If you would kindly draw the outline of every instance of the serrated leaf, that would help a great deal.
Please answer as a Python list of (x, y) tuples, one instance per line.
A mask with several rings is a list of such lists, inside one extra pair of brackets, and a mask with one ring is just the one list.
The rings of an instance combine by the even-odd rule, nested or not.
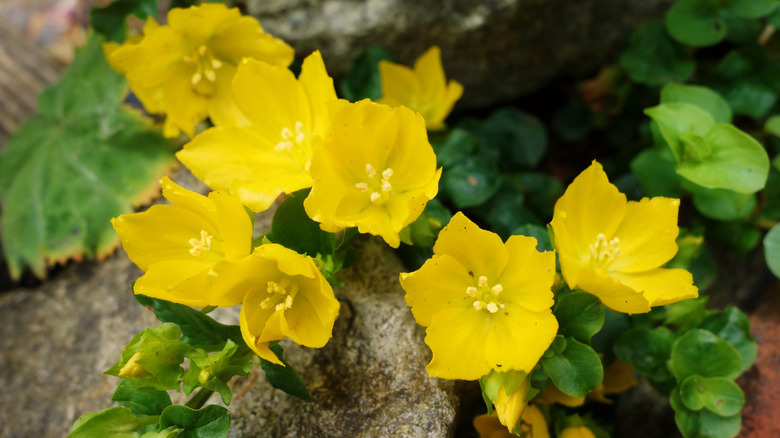
[(91, 413), (85, 414), (76, 420), (67, 438), (139, 438), (137, 430), (145, 425), (157, 422), (157, 416), (140, 417), (136, 417), (129, 408), (123, 407), (112, 407), (96, 413)]
[(134, 415), (143, 416), (160, 415), (164, 409), (172, 404), (172, 402), (168, 392), (148, 387), (136, 387), (128, 382), (123, 380), (112, 395), (111, 400), (118, 402), (119, 405), (131, 409)]
[(108, 219), (133, 211), (133, 205), (146, 201), (157, 185), (157, 180), (173, 162), (172, 146), (137, 113), (120, 107), (126, 91), (126, 80), (112, 71), (105, 60), (101, 46), (102, 38), (92, 34), (84, 48), (79, 51), (72, 65), (57, 84), (43, 92), (38, 99), (39, 112), (20, 127), (0, 154), (0, 198), (3, 208), (0, 232), (4, 237), (4, 251), (12, 278), (18, 278), (25, 267), (30, 267), (37, 276), (44, 277), (46, 264), (81, 256), (98, 257), (108, 253), (120, 243)]
[(564, 393), (573, 397), (582, 397), (602, 383), (603, 377), (603, 368), (597, 353), (591, 348), (573, 338), (566, 338), (565, 349), (561, 352), (556, 351), (548, 357), (543, 357), (542, 362), (543, 369), (555, 385)]
[(677, 381), (681, 382), (691, 375), (699, 375), (703, 377), (724, 377), (732, 379), (736, 378), (741, 371), (741, 357), (738, 351), (726, 341), (719, 338), (707, 330), (692, 329), (676, 341), (672, 349), (669, 365), (671, 370)]
[(718, 43), (726, 36), (727, 30), (725, 21), (719, 16), (720, 4), (718, 0), (678, 0), (669, 10), (665, 19), (666, 29), (675, 40), (687, 45), (697, 47), (709, 46)]
[(634, 82), (652, 86), (659, 86), (672, 80), (685, 81), (693, 75), (695, 68), (695, 62), (686, 56), (685, 49), (669, 37), (662, 20), (654, 20), (642, 24), (631, 34), (628, 46), (621, 54), (619, 58), (619, 64)]
[(261, 360), (261, 366), (265, 373), (270, 384), (274, 387), (303, 400), (311, 400), (311, 395), (300, 377), (293, 367), (283, 359), (283, 349), (279, 344), (269, 347), (284, 364), (284, 366), (275, 364), (265, 360)]
[(180, 428), (177, 438), (227, 438), (230, 427), (230, 413), (223, 407), (215, 405), (209, 405), (201, 409), (196, 410), (182, 405), (172, 405), (164, 410), (159, 421), (159, 428), (164, 429), (173, 426)]
[(180, 327), (182, 335), (180, 341), (196, 347), (202, 348), (207, 351), (217, 351), (222, 349), (226, 340), (230, 339), (238, 345), (243, 347), (247, 347), (238, 326), (232, 326), (221, 324), (209, 316), (188, 306), (167, 301), (136, 294), (135, 298), (142, 305), (151, 309), (160, 321), (174, 323)]
[(774, 225), (764, 238), (764, 251), (767, 264), (772, 272), (776, 277), (780, 278), (780, 225)]
[(562, 297), (558, 302), (554, 310), (554, 314), (559, 323), (559, 333), (564, 335), (573, 337), (578, 340), (585, 343), (589, 343), (592, 336), (602, 328), (605, 318), (604, 308), (599, 299), (591, 294), (584, 292), (573, 292)]
[(725, 417), (731, 416), (739, 413), (745, 402), (745, 398), (744, 394), (738, 385), (732, 380), (720, 377), (707, 378), (696, 375), (687, 378), (679, 385), (680, 399), (687, 408), (696, 411), (705, 408), (720, 416)]
[(149, 17), (156, 18), (157, 14), (157, 0), (117, 0), (105, 7), (92, 9), (90, 12), (90, 23), (94, 30), (105, 36), (108, 40), (120, 43), (124, 41), (126, 32), (126, 17), (133, 15), (143, 20)]
[(667, 327), (660, 327), (652, 330), (642, 327), (629, 330), (619, 337), (615, 343), (613, 349), (618, 359), (630, 364), (640, 373), (653, 381), (660, 382), (671, 378), (671, 374), (667, 368), (666, 363), (670, 356), (675, 339), (675, 335)]

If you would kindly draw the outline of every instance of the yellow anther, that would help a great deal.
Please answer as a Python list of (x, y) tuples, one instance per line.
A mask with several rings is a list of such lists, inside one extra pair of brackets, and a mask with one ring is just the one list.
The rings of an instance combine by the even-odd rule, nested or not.
[(589, 246), (589, 251), (595, 267), (605, 268), (619, 256), (620, 250), (618, 246), (620, 242), (619, 238), (615, 237), (608, 241), (603, 233), (599, 233), (595, 242)]
[(488, 280), (486, 276), (480, 276), (478, 280), (478, 284), (480, 288), (484, 288), (488, 286)]
[(477, 288), (475, 287), (467, 287), (466, 292), (467, 295), (471, 297), (476, 297), (477, 292)]
[(370, 179), (371, 178), (375, 176), (374, 175), (376, 174), (376, 171), (370, 163), (367, 163), (366, 166), (366, 173)]
[(390, 168), (386, 168), (382, 173), (382, 177), (384, 180), (388, 180), (393, 174), (393, 170)]
[(387, 192), (392, 190), (392, 187), (388, 180), (382, 180), (381, 183), (382, 184), (381, 187), (382, 191), (383, 191)]
[(381, 194), (377, 192), (372, 192), (370, 196), (370, 200), (373, 202), (377, 202), (381, 197)]
[(498, 296), (502, 291), (503, 293), (503, 288), (501, 284), (497, 284), (491, 288), (492, 291), (494, 295)]
[(208, 50), (206, 46), (205, 45), (201, 45), (198, 50), (198, 53), (202, 56), (206, 55), (206, 54)]
[(293, 135), (289, 128), (285, 127), (281, 130), (281, 135), (284, 140), (289, 140)]
[(224, 64), (220, 61), (214, 58), (212, 58), (211, 61), (211, 66), (215, 69), (220, 69), (223, 65)]
[(202, 79), (202, 75), (200, 71), (197, 71), (193, 74), (192, 79), (192, 84), (195, 85), (199, 83)]
[(495, 313), (497, 312), (499, 308), (497, 304), (493, 302), (489, 302), (486, 307), (489, 312), (491, 313)]
[(212, 82), (214, 82), (216, 79), (216, 73), (214, 70), (210, 69), (204, 69), (204, 74), (207, 79)]
[(478, 300), (476, 301), (474, 301), (472, 305), (477, 310), (481, 310), (485, 304)]
[(368, 184), (364, 182), (360, 182), (362, 183), (356, 183), (355, 186), (357, 188), (361, 191), (364, 192), (368, 190)]
[(197, 256), (201, 255), (203, 251), (208, 251), (212, 243), (213, 237), (209, 235), (207, 231), (201, 229), (200, 235), (200, 239), (193, 238), (189, 239), (189, 244), (191, 245), (191, 249), (189, 251), (193, 256)]

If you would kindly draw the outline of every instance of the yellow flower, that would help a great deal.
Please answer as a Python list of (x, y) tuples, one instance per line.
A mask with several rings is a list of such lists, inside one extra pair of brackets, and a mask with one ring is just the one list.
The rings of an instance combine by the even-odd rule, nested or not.
[(332, 80), (327, 74), (320, 52), (314, 52), (304, 60), (298, 81), (288, 69), (249, 59), (242, 62), (238, 69), (233, 86), (237, 104), (251, 123), (250, 127), (219, 127), (210, 129), (198, 135), (176, 155), (193, 173), (214, 189), (229, 190), (254, 212), (266, 210), (281, 193), (289, 193), (312, 186), (312, 179), (308, 172), (311, 160), (311, 145), (314, 138), (323, 135), (329, 124), (325, 102), (337, 99)]
[(586, 426), (572, 426), (564, 429), (561, 433), (559, 438), (595, 438), (595, 434)]
[(246, 343), (262, 358), (278, 364), (283, 364), (269, 348), (269, 342), (281, 340), (288, 337), (297, 344), (313, 348), (323, 347), (331, 337), (333, 326), (339, 310), (339, 304), (334, 295), (331, 287), (320, 272), (311, 257), (301, 255), (280, 245), (274, 244), (267, 244), (256, 248), (252, 255), (254, 269), (253, 274), (255, 286), (248, 291), (243, 301), (240, 318), (241, 332)]
[(585, 400), (585, 396), (579, 397), (572, 397), (562, 392), (552, 383), (545, 392), (534, 398), (534, 403), (548, 405), (557, 403), (569, 407), (578, 407), (584, 404)]
[(405, 106), (421, 114), (425, 120), (428, 129), (433, 130), (444, 127), (444, 120), (451, 111), (455, 103), (461, 96), (463, 92), (463, 86), (455, 80), (450, 80), (448, 84), (442, 67), (440, 50), (437, 46), (433, 46), (416, 60), (413, 70), (405, 66), (383, 60), (379, 64), (380, 77), (383, 97), (378, 102), (394, 106)]
[(527, 378), (523, 384), (510, 394), (507, 394), (505, 387), (501, 387), (498, 392), (496, 400), (494, 402), (495, 411), (500, 421), (508, 430), (513, 431), (521, 417), (527, 406), (527, 403), (524, 398), (528, 382)]
[(161, 180), (163, 195), (174, 205), (154, 205), (144, 212), (125, 215), (112, 219), (112, 223), (129, 257), (145, 274), (136, 281), (134, 288), (136, 293), (191, 306), (231, 306), (241, 302), (251, 270), (247, 257), (251, 252), (252, 220), (239, 202), (225, 192), (211, 192), (208, 197), (183, 189), (166, 177)]
[(606, 395), (618, 394), (626, 391), (639, 383), (631, 376), (633, 367), (629, 364), (616, 359), (612, 364), (604, 369), (604, 378), (602, 384), (588, 394), (588, 398), (607, 404), (613, 404), (612, 400), (606, 397)]
[(493, 369), (500, 371), (516, 370), (530, 372), (552, 341), (558, 329), (558, 324), (550, 309), (553, 303), (552, 287), (555, 271), (554, 252), (539, 253), (536, 249), (536, 239), (524, 236), (511, 236), (504, 244), (498, 235), (481, 229), (459, 212), (441, 232), (434, 246), (434, 256), (415, 272), (401, 274), (401, 284), (406, 292), (406, 300), (417, 322), (427, 328), (425, 342), (433, 352), (433, 358), (427, 369), (430, 375), (443, 378), (473, 380), (487, 374)]
[(510, 438), (519, 436), (523, 438), (550, 438), (547, 422), (542, 412), (535, 405), (528, 405), (522, 413), (518, 436), (510, 432), (507, 427), (502, 424), (496, 414), (490, 415), (485, 414), (478, 416), (473, 420), (473, 424), (478, 433), (481, 438)]
[(216, 125), (243, 125), (246, 121), (234, 102), (230, 87), (237, 66), (242, 58), (248, 57), (286, 68), (293, 59), (293, 49), (284, 42), (265, 33), (259, 23), (253, 17), (242, 17), (237, 8), (228, 9), (224, 4), (209, 3), (184, 9), (173, 8), (168, 12), (168, 26), (159, 26), (152, 19), (146, 22), (143, 39), (130, 41), (118, 48), (109, 46), (107, 59), (114, 69), (127, 77), (131, 87), (150, 113), (167, 112), (164, 132), (169, 137), (178, 136), (180, 129), (192, 137), (196, 123), (209, 116)]
[(394, 108), (364, 100), (353, 104), (340, 100), (329, 103), (331, 128), (323, 140), (314, 144), (310, 172), (313, 179), (312, 189), (304, 204), (307, 214), (326, 231), (333, 232), (349, 227), (357, 227), (360, 232), (381, 236), (391, 247), (398, 247), (400, 243), (399, 233), (407, 225), (413, 222), (422, 212), (427, 202), (437, 194), (441, 169), (436, 170), (436, 157), (429, 143), (422, 118), (405, 107)]
[(610, 183), (600, 164), (595, 162), (578, 176), (555, 205), (552, 223), (555, 243), (563, 276), (571, 289), (576, 287), (598, 296), (605, 305), (617, 311), (628, 313), (647, 313), (652, 306), (663, 305), (698, 296), (698, 290), (692, 283), (692, 275), (686, 270), (661, 268), (678, 250), (675, 240), (679, 232), (677, 221), (679, 200), (661, 197), (627, 202), (626, 196)]

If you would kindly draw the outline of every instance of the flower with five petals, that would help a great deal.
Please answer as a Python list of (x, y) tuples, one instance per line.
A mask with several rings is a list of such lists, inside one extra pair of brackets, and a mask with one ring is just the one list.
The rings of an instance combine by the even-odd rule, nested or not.
[(678, 249), (675, 239), (680, 231), (677, 225), (679, 200), (664, 197), (644, 198), (639, 201), (628, 201), (608, 179), (600, 164), (595, 161), (576, 178), (555, 205), (551, 224), (562, 273), (570, 289), (577, 287), (600, 298), (603, 304), (614, 310), (627, 313), (647, 313), (652, 306), (659, 306), (699, 296), (690, 272), (683, 269), (668, 269), (660, 267), (673, 258)]

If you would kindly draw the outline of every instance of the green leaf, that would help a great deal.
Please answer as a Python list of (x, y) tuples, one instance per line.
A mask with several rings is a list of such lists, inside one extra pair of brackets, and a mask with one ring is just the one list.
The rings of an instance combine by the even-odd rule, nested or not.
[(694, 104), (676, 103), (665, 103), (645, 110), (644, 112), (655, 121), (664, 139), (677, 159), (678, 163), (686, 159), (684, 145), (680, 138), (687, 134), (694, 134), (702, 137), (706, 136), (715, 125), (713, 118), (704, 110)]
[(117, 0), (104, 7), (90, 10), (90, 24), (97, 32), (105, 36), (107, 40), (121, 43), (124, 41), (126, 32), (126, 17), (133, 15), (143, 20), (148, 17), (157, 18), (157, 0)]
[(497, 171), (495, 162), (483, 157), (470, 157), (464, 161), (448, 169), (444, 170), (440, 184), (446, 195), (450, 197), (457, 208), (473, 207), (482, 204), (495, 194), (501, 184), (501, 176)]
[(355, 58), (351, 69), (341, 82), (340, 87), (343, 96), (347, 99), (353, 102), (367, 98), (373, 100), (379, 99), (382, 95), (381, 83), (378, 66), (381, 60), (394, 61), (392, 54), (386, 49), (379, 47), (368, 47)]
[(759, 40), (759, 38), (765, 26), (762, 20), (743, 18), (732, 13), (726, 9), (722, 9), (720, 13), (721, 17), (725, 20), (727, 29), (726, 41), (733, 43), (749, 45)]
[(675, 412), (675, 421), (684, 438), (732, 438), (738, 435), (741, 427), (741, 415), (738, 414), (727, 417), (722, 417), (707, 409), (696, 411), (688, 409), (682, 401), (677, 388), (671, 392), (670, 401), (671, 405)]
[(294, 193), (286, 198), (278, 207), (273, 217), (271, 233), (267, 236), (272, 242), (277, 243), (302, 254), (307, 254), (313, 257), (319, 254), (323, 256), (333, 254), (335, 245), (334, 235), (321, 230), (318, 223), (310, 219), (304, 209), (303, 203), (310, 190), (306, 189)]
[(727, 244), (736, 250), (740, 256), (744, 256), (751, 250), (760, 243), (762, 234), (759, 230), (755, 229), (751, 223), (744, 220), (737, 220), (728, 222), (716, 222), (709, 225), (707, 231), (708, 237), (719, 240)]
[(209, 405), (201, 409), (196, 410), (182, 405), (172, 405), (164, 410), (159, 421), (159, 429), (164, 429), (173, 426), (180, 428), (177, 438), (227, 438), (230, 427), (230, 413), (223, 407), (215, 405)]
[(502, 163), (510, 168), (532, 168), (538, 165), (547, 147), (547, 135), (546, 128), (537, 118), (512, 107), (504, 107), (496, 110), (485, 120), (484, 126), (491, 137), (491, 141), (495, 142), (501, 151)]
[(692, 104), (708, 112), (716, 123), (730, 123), (732, 116), (731, 108), (723, 97), (712, 89), (706, 87), (694, 85), (687, 85), (675, 83), (667, 83), (661, 90), (660, 99), (661, 103), (670, 103), (675, 102)]
[(727, 30), (725, 21), (719, 15), (720, 5), (718, 0), (678, 0), (669, 10), (665, 19), (666, 28), (672, 38), (686, 45), (697, 47), (709, 46), (718, 43), (726, 36)]
[(527, 206), (540, 217), (551, 217), (553, 213), (553, 207), (556, 201), (563, 191), (563, 187), (560, 181), (554, 176), (546, 172), (522, 172), (511, 176), (510, 182), (516, 189), (525, 195)]
[(773, 115), (767, 119), (764, 125), (764, 130), (769, 133), (775, 136), (780, 137), (780, 114), (775, 114), (777, 115)]
[(671, 81), (686, 81), (693, 75), (695, 68), (695, 62), (686, 56), (685, 48), (670, 38), (661, 20), (654, 20), (643, 23), (631, 34), (627, 48), (622, 52), (619, 58), (619, 64), (628, 74), (632, 81), (649, 86), (659, 86)]
[(653, 381), (660, 382), (670, 379), (671, 375), (666, 364), (670, 356), (675, 339), (675, 334), (665, 327), (659, 327), (653, 330), (642, 327), (631, 329), (620, 336), (615, 343), (613, 349), (618, 359), (630, 364), (640, 373)]
[(553, 117), (551, 128), (556, 135), (566, 142), (575, 142), (580, 140), (586, 136), (592, 128), (591, 113), (587, 106), (579, 99), (571, 99), (568, 103), (558, 110)]
[(694, 329), (689, 331), (676, 341), (672, 349), (670, 361), (670, 369), (678, 382), (683, 382), (688, 376), (697, 375), (704, 377), (724, 377), (732, 379), (736, 378), (741, 372), (741, 357), (738, 351), (726, 341), (719, 338), (707, 330)]
[(293, 367), (283, 359), (283, 349), (279, 344), (269, 347), (284, 364), (284, 366), (275, 364), (265, 360), (261, 360), (261, 366), (264, 371), (269, 382), (272, 386), (300, 399), (308, 401), (311, 400), (311, 395), (300, 377)]
[(753, 211), (757, 204), (757, 198), (755, 194), (750, 194), (738, 193), (730, 190), (718, 189), (709, 189), (699, 188), (693, 195), (693, 203), (697, 210), (703, 215), (709, 218), (724, 221), (728, 221), (740, 219), (748, 217)]
[(599, 299), (593, 295), (585, 292), (573, 292), (562, 297), (558, 302), (554, 310), (554, 314), (559, 324), (559, 333), (566, 336), (570, 336), (584, 343), (590, 343), (591, 337), (601, 329), (605, 320), (604, 308)]
[(573, 397), (582, 397), (602, 383), (603, 377), (603, 367), (597, 353), (590, 347), (572, 338), (566, 338), (565, 349), (561, 352), (556, 351), (548, 357), (542, 357), (542, 365), (545, 372), (556, 386), (564, 393)]
[(171, 399), (168, 392), (148, 387), (137, 387), (129, 382), (123, 380), (112, 395), (111, 400), (117, 402), (121, 406), (130, 408), (133, 414), (139, 416), (143, 416), (160, 415), (164, 409), (172, 404)]
[(776, 103), (777, 99), (777, 92), (759, 79), (754, 77), (744, 77), (736, 80), (729, 85), (728, 89), (724, 92), (724, 96), (735, 114), (740, 114), (749, 116), (755, 119), (761, 119), (766, 116)]
[(720, 377), (708, 378), (697, 376), (690, 376), (681, 383), (679, 388), (680, 398), (684, 405), (689, 409), (696, 411), (705, 408), (723, 417), (727, 417), (740, 413), (745, 401), (744, 394), (738, 385), (732, 380)]
[(435, 198), (427, 203), (423, 213), (411, 224), (410, 224), (401, 231), (401, 240), (408, 245), (414, 245), (432, 247), (439, 232), (445, 224), (449, 223), (451, 216), (450, 211)]
[(430, 134), (430, 140), (436, 154), (437, 162), (438, 166), (447, 168), (461, 162), (473, 152), (478, 149), (479, 143), (479, 139), (470, 132), (464, 129), (458, 128), (454, 128), (444, 136), (439, 134)]
[(701, 186), (714, 189), (720, 188), (746, 194), (757, 192), (763, 188), (767, 179), (769, 168), (769, 159), (765, 148), (751, 136), (728, 124), (717, 124), (704, 137), (704, 141), (711, 147), (711, 153), (702, 160), (696, 161), (684, 159), (678, 163), (677, 172), (685, 178)]
[(182, 332), (177, 325), (172, 323), (164, 323), (154, 328), (149, 328), (137, 334), (123, 350), (120, 360), (104, 373), (125, 379), (128, 385), (139, 387), (149, 387), (160, 390), (179, 389), (179, 378), (184, 374), (184, 370), (181, 366), (185, 355), (193, 347), (179, 341)]
[(763, 240), (764, 246), (764, 252), (766, 261), (771, 271), (776, 277), (780, 278), (780, 225), (774, 225), (766, 235)]
[(13, 278), (18, 278), (24, 268), (29, 266), (38, 277), (45, 277), (45, 265), (83, 255), (94, 257), (107, 254), (119, 244), (119, 239), (109, 222), (110, 218), (133, 211), (133, 205), (146, 201), (157, 185), (157, 180), (173, 162), (173, 150), (170, 144), (137, 113), (120, 107), (126, 88), (124, 79), (112, 71), (105, 61), (99, 36), (92, 35), (84, 48), (79, 51), (72, 65), (57, 84), (41, 93), (38, 100), (40, 113), (27, 120), (11, 138), (0, 154), (0, 200), (4, 206), (0, 228), (6, 260)]
[(713, 312), (706, 309), (706, 304), (709, 300), (709, 296), (700, 296), (693, 299), (688, 299), (664, 306), (665, 315), (664, 320), (664, 325), (671, 325), (675, 326), (677, 330), (681, 332), (699, 326), (705, 318)]
[(636, 176), (645, 194), (650, 197), (662, 196), (675, 198), (679, 198), (681, 194), (679, 184), (680, 178), (676, 171), (676, 163), (669, 153), (671, 160), (664, 158), (662, 153), (654, 147), (640, 152), (631, 162), (630, 166), (632, 171)]
[(135, 438), (139, 437), (137, 430), (145, 425), (157, 422), (157, 416), (140, 417), (136, 417), (129, 408), (123, 407), (112, 407), (96, 413), (91, 413), (85, 414), (76, 420), (67, 438)]
[(728, 0), (726, 3), (726, 9), (732, 13), (742, 18), (753, 19), (760, 18), (771, 14), (777, 9), (780, 4), (777, 0)]
[(546, 251), (552, 251), (553, 249), (547, 229), (543, 226), (532, 224), (525, 224), (512, 231), (511, 235), (521, 235), (535, 238), (537, 242), (536, 250), (541, 252)]
[(700, 328), (707, 330), (724, 340), (728, 342), (737, 349), (741, 357), (741, 372), (745, 371), (753, 365), (757, 354), (757, 345), (750, 332), (750, 323), (747, 315), (737, 308), (733, 306), (728, 306), (721, 312), (711, 315), (704, 320)]
[(487, 214), (486, 219), (491, 229), (504, 239), (510, 235), (514, 229), (527, 224), (541, 224), (541, 220), (523, 205), (525, 204), (522, 195), (509, 198), (505, 203), (503, 198), (494, 203), (495, 207), (491, 208)]
[(253, 361), (254, 353), (247, 347), (239, 348), (232, 340), (227, 340), (222, 351), (210, 354), (201, 349), (193, 349), (186, 355), (190, 360), (190, 366), (188, 371), (182, 379), (184, 392), (189, 396), (196, 387), (203, 387), (219, 393), (224, 403), (228, 406), (232, 400), (232, 390), (228, 385), (228, 381), (235, 376), (248, 376), (254, 365)]
[(230, 339), (240, 346), (247, 347), (238, 326), (230, 326), (219, 323), (209, 316), (188, 306), (146, 296), (135, 294), (135, 298), (140, 304), (153, 310), (158, 319), (163, 322), (169, 322), (177, 324), (182, 331), (181, 342), (210, 351), (217, 351), (222, 349), (226, 340)]

